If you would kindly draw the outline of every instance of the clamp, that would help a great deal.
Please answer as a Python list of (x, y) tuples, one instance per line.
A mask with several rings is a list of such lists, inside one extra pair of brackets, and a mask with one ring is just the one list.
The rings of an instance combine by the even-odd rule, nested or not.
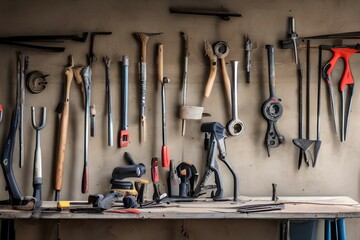
[[(211, 193), (211, 197), (215, 200), (221, 200), (223, 194), (223, 190), (221, 178), (219, 169), (218, 164), (215, 158), (215, 149), (217, 148), (219, 153), (218, 156), (219, 160), (223, 162), (227, 167), (230, 171), (233, 176), (233, 187), (234, 185), (233, 194), (233, 201), (238, 201), (238, 179), (236, 174), (232, 168), (229, 162), (227, 157), (225, 141), (226, 135), (226, 131), (224, 127), (220, 123), (216, 122), (212, 122), (208, 123), (203, 123), (201, 126), (201, 132), (206, 133), (206, 138), (209, 137), (205, 142), (209, 143), (209, 145), (205, 144), (206, 149), (208, 150), (207, 159), (207, 163), (205, 173), (199, 183), (195, 189), (194, 193), (194, 197), (198, 197), (201, 193), (202, 190), (216, 188), (216, 191)], [(217, 185), (205, 185), (211, 175), (214, 171), (215, 183)]]

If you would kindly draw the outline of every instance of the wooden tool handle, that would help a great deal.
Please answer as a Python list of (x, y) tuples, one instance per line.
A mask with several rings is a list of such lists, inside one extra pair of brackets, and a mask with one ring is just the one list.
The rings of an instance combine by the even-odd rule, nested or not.
[(226, 98), (229, 106), (231, 107), (231, 85), (228, 73), (227, 72), (225, 61), (225, 58), (222, 58), (220, 59), (222, 72), (223, 78), (226, 94)]
[(81, 70), (84, 68), (82, 67), (75, 67), (77, 68), (73, 68), (73, 72), (74, 76), (76, 82), (79, 86), (82, 94), (83, 102), (84, 105), (82, 106), (85, 106), (85, 94), (84, 85), (84, 81), (81, 75)]
[(212, 48), (209, 42), (205, 41), (205, 52), (208, 57), (209, 57), (210, 63), (210, 72), (205, 89), (205, 97), (209, 97), (209, 96), (211, 92), (216, 75), (217, 69), (217, 57), (214, 53)]
[(147, 44), (149, 37), (150, 36), (148, 36), (144, 33), (137, 33), (137, 36), (141, 42), (141, 60), (142, 62), (146, 62), (146, 50)]
[(61, 116), (59, 130), (59, 138), (57, 156), (56, 168), (55, 181), (55, 190), (56, 190), (60, 191), (62, 187), (62, 182), (64, 170), (64, 166), (66, 151), (67, 132), (68, 128), (69, 108), (69, 102), (65, 102), (63, 107), (63, 111)]
[(158, 62), (158, 78), (161, 83), (162, 83), (163, 77), (163, 57), (164, 59), (163, 52), (163, 45), (161, 42), (158, 46), (158, 60), (157, 58)]
[(217, 69), (217, 64), (216, 60), (210, 62), (210, 72), (205, 89), (205, 97), (209, 97), (209, 96), (211, 92), (216, 75)]
[(140, 138), (142, 142), (146, 142), (146, 137), (147, 129), (146, 122), (146, 118), (145, 116), (141, 116), (140, 119)]

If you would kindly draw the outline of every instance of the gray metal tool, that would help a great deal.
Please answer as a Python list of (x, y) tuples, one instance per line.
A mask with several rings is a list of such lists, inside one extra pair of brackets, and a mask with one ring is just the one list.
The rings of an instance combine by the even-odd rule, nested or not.
[(246, 79), (246, 83), (250, 83), (250, 79), (251, 63), (251, 51), (256, 48), (256, 43), (254, 43), (250, 40), (248, 35), (247, 34), (245, 41), (245, 61)]
[[(183, 106), (185, 106), (186, 105), (187, 97), (188, 76), (189, 54), (190, 56), (189, 43), (189, 39), (187, 35), (183, 32), (181, 32), (182, 36), (184, 40), (184, 57), (183, 76)], [(182, 136), (186, 135), (185, 134), (186, 124), (186, 120), (184, 119), (182, 119)]]
[[(207, 148), (208, 152), (207, 157), (207, 162), (205, 172), (203, 176), (200, 181), (196, 187), (194, 192), (193, 197), (197, 197), (202, 194), (201, 192), (206, 189), (212, 189), (216, 188), (216, 191), (211, 193), (211, 197), (215, 200), (221, 200), (223, 195), (223, 190), (220, 172), (217, 162), (215, 158), (215, 150), (217, 149), (219, 154), (218, 155), (219, 160), (223, 162), (227, 167), (230, 171), (233, 177), (233, 201), (238, 201), (238, 180), (237, 176), (235, 172), (231, 166), (227, 158), (225, 142), (226, 133), (225, 135), (225, 129), (220, 123), (216, 122), (211, 122), (209, 123), (203, 123), (201, 126), (201, 132), (205, 133), (206, 136), (210, 135), (209, 141), (205, 141), (209, 143), (209, 145)], [(214, 172), (215, 182), (216, 185), (205, 185), (210, 176), (212, 172)]]
[(266, 119), (268, 124), (266, 133), (265, 138), (265, 145), (267, 149), (268, 156), (270, 157), (270, 148), (274, 148), (285, 141), (285, 138), (279, 131), (276, 124), (278, 119), (282, 116), (283, 110), (281, 103), (279, 102), (282, 100), (276, 97), (275, 78), (275, 74), (274, 51), (274, 45), (265, 45), (268, 53), (268, 61), (269, 83), (269, 88), (270, 96), (263, 104), (261, 108), (262, 115)]
[(106, 55), (103, 59), (104, 64), (105, 64), (106, 84), (106, 95), (107, 115), (107, 120), (108, 140), (108, 146), (113, 146), (113, 129), (112, 110), (111, 94), (110, 83), (110, 67), (111, 61), (109, 57), (107, 56)]
[(19, 120), (19, 155), (20, 153), (19, 160), (19, 166), (20, 168), (24, 166), (24, 134), (23, 125), (24, 119), (23, 121), (24, 115), (25, 91), (25, 83), (24, 76), (25, 64), (24, 59), (21, 52), (18, 52), (17, 55), (17, 99), (16, 103), (19, 108), (20, 113)]
[(166, 126), (166, 97), (165, 84), (169, 83), (170, 81), (170, 79), (166, 77), (164, 77), (162, 83), (161, 100), (162, 98), (162, 142), (163, 142), (161, 154), (162, 158), (162, 166), (168, 168), (170, 165), (170, 157), (169, 150), (167, 145)]
[(41, 187), (43, 182), (42, 179), (42, 160), (40, 135), (40, 131), (45, 127), (46, 121), (46, 107), (41, 107), (42, 113), (42, 119), (39, 125), (37, 125), (36, 121), (35, 112), (35, 108), (31, 106), (31, 113), (32, 125), (33, 127), (36, 131), (36, 144), (34, 158), (33, 179), (33, 187), (34, 189), (33, 196), (36, 200), (36, 206), (40, 206), (41, 204), (42, 198), (42, 194)]
[(232, 116), (231, 120), (227, 123), (227, 130), (230, 135), (235, 136), (240, 135), (243, 130), (244, 130), (244, 126), (243, 122), (239, 119), (238, 115), (237, 96), (237, 77), (238, 61), (231, 61), (233, 73), (233, 82), (231, 86), (231, 101), (232, 99), (231, 107), (232, 111)]
[(128, 120), (128, 77), (129, 61), (128, 56), (123, 56), (122, 59), (122, 68), (121, 77), (122, 75), (121, 82), (121, 127), (120, 132), (119, 145), (120, 147), (124, 147), (128, 146), (129, 141)]
[(84, 165), (83, 169), (82, 186), (82, 193), (87, 193), (88, 191), (88, 182), (89, 178), (88, 163), (88, 156), (89, 134), (89, 127), (90, 107), (91, 85), (91, 77), (92, 73), (90, 64), (84, 68), (82, 69), (81, 74), (82, 77), (84, 82), (85, 104), (85, 112), (84, 133)]

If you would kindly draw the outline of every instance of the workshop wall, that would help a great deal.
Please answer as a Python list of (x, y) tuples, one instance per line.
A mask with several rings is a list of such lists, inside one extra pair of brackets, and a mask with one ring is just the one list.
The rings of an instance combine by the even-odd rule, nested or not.
[[(284, 0), (266, 1), (245, 0), (241, 1), (222, 0), (194, 1), (115, 1), (77, 0), (55, 1), (0, 1), (1, 36), (29, 35), (78, 34), (88, 31), (113, 31), (111, 36), (99, 36), (95, 41), (94, 51), (97, 58), (93, 68), (92, 85), (92, 102), (96, 107), (96, 133), (89, 143), (89, 162), (90, 178), (89, 193), (106, 193), (110, 188), (111, 173), (115, 167), (126, 165), (123, 155), (126, 150), (131, 153), (136, 162), (146, 164), (148, 170), (144, 178), (150, 180), (150, 163), (152, 157), (161, 157), (161, 92), (156, 73), (156, 44), (164, 43), (164, 75), (172, 80), (166, 87), (167, 134), (170, 156), (177, 164), (183, 161), (193, 161), (201, 175), (204, 171), (206, 154), (203, 150), (203, 135), (200, 131), (201, 123), (215, 121), (225, 124), (231, 119), (225, 101), (221, 70), (217, 75), (210, 97), (204, 100), (203, 94), (209, 71), (209, 61), (204, 52), (204, 40), (214, 43), (221, 40), (228, 43), (231, 51), (225, 61), (239, 60), (238, 103), (239, 118), (244, 122), (245, 130), (240, 136), (230, 137), (226, 140), (228, 158), (239, 177), (239, 190), (241, 195), (252, 196), (271, 196), (271, 183), (277, 183), (279, 196), (346, 195), (360, 201), (359, 178), (359, 147), (360, 111), (358, 89), (355, 85), (349, 132), (346, 142), (340, 143), (339, 136), (334, 134), (326, 89), (322, 84), (321, 113), (321, 147), (316, 167), (308, 167), (303, 163), (301, 169), (297, 170), (298, 150), (291, 141), (298, 136), (297, 79), (292, 50), (281, 50), (277, 41), (287, 38), (289, 15), (296, 18), (296, 32), (301, 36), (308, 36), (359, 30), (359, 6), (355, 0), (288, 1)], [(85, 43), (69, 42), (60, 45), (67, 47), (63, 53), (50, 53), (11, 46), (1, 45), (0, 102), (4, 107), (4, 118), (0, 125), (0, 146), (4, 145), (16, 99), (16, 51), (20, 50), (30, 58), (29, 70), (40, 70), (49, 74), (47, 88), (41, 93), (35, 95), (26, 90), (24, 121), (25, 147), (25, 166), (19, 170), (19, 143), (15, 146), (13, 167), (16, 178), (23, 195), (32, 195), (32, 174), (35, 143), (35, 132), (32, 127), (30, 107), (34, 105), (40, 119), (40, 106), (48, 107), (46, 127), (41, 131), (43, 168), (43, 200), (54, 200), (54, 174), (58, 119), (55, 109), (62, 100), (65, 80), (64, 71), (70, 54), (74, 56), (75, 65), (85, 65), (89, 46), (89, 41)], [(65, 221), (61, 226), (61, 235), (66, 239), (116, 239), (118, 234), (125, 238), (130, 236), (134, 239), (154, 239), (147, 234), (159, 233), (158, 239), (180, 239), (181, 221), (153, 223), (143, 222), (139, 226), (148, 230), (139, 233), (138, 222), (98, 221), (89, 223), (92, 229), (98, 228), (97, 233), (90, 231), (86, 222)], [(64, 177), (61, 199), (86, 200), (88, 194), (81, 194), (81, 185), (83, 158), (84, 115), (81, 92), (74, 80), (71, 87), (69, 126)], [(284, 112), (278, 123), (279, 130), (287, 141), (271, 151), (271, 158), (267, 157), (264, 141), (267, 124), (260, 112), (261, 105), (268, 97), (268, 71), (265, 44), (275, 44), (276, 94), (281, 99)], [(148, 74), (146, 99), (148, 132), (146, 143), (139, 143), (139, 88), (137, 63), (139, 59), (140, 45), (133, 32), (163, 32), (162, 35), (151, 37), (148, 45), (147, 66)], [(203, 106), (211, 116), (198, 121), (187, 121), (185, 137), (181, 137), (181, 121), (178, 117), (179, 107), (182, 103), (182, 38), (179, 31), (187, 33), (190, 38), (189, 80), (187, 101), (188, 105)], [(116, 145), (120, 124), (120, 62), (123, 55), (129, 56), (129, 121), (130, 143), (128, 147), (119, 149)], [(228, 227), (217, 227), (216, 232), (223, 233), (226, 239), (235, 239), (240, 230), (237, 224), (220, 221), (210, 221), (206, 224), (193, 221), (186, 221), (191, 239), (212, 239), (219, 236), (203, 233), (221, 224)], [(111, 58), (111, 90), (114, 127), (114, 147), (107, 147), (107, 132), (105, 94), (105, 70), (102, 59), (106, 54)], [(168, 10), (169, 6), (200, 8), (226, 8), (244, 16), (225, 21), (216, 17), (170, 14)], [(246, 232), (245, 239), (278, 239), (277, 225), (270, 221), (242, 221), (238, 223)], [(21, 222), (16, 227), (19, 239), (45, 239), (39, 235), (46, 230), (47, 239), (55, 238), (56, 222)], [(316, 112), (318, 51), (312, 48), (311, 55), (310, 113), (311, 139), (316, 139)], [(258, 45), (252, 52), (251, 84), (245, 84), (244, 57), (244, 42), (246, 34)], [(231, 197), (233, 188), (231, 173), (220, 163), (225, 195)], [(348, 238), (355, 239), (360, 233), (358, 220), (347, 220)], [(360, 78), (360, 57), (356, 54), (351, 57), (351, 67), (355, 82)], [(165, 191), (167, 170), (160, 168), (161, 180), (160, 191)], [(340, 79), (343, 67), (340, 63), (335, 70), (334, 79)], [(299, 49), (299, 55), (305, 67), (305, 49)], [(7, 192), (3, 189), (0, 193), (1, 200), (8, 198)], [(148, 186), (147, 198), (152, 197), (152, 186)], [(335, 90), (336, 103), (340, 104), (340, 94)], [(136, 231), (121, 231), (137, 225)], [(5, 188), (5, 182), (0, 180), (0, 190)], [(227, 64), (228, 73), (231, 77), (231, 65)], [(324, 61), (331, 57), (329, 53), (324, 55)], [(194, 223), (199, 224), (199, 228), (194, 228)]]

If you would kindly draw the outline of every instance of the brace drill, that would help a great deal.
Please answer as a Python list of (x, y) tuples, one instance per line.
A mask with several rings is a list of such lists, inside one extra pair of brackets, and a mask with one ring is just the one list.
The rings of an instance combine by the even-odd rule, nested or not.
[[(216, 122), (211, 122), (209, 123), (203, 123), (201, 126), (201, 132), (206, 133), (205, 143), (205, 147), (208, 151), (206, 168), (205, 173), (196, 188), (194, 193), (194, 197), (199, 197), (201, 191), (207, 189), (211, 189), (216, 188), (216, 191), (211, 193), (211, 197), (214, 200), (221, 200), (223, 194), (223, 190), (221, 178), (218, 165), (215, 156), (215, 151), (217, 147), (219, 153), (218, 158), (225, 164), (232, 174), (234, 183), (233, 186), (233, 201), (238, 201), (238, 181), (237, 176), (233, 169), (228, 161), (227, 156), (225, 143), (226, 131), (224, 127), (220, 123)], [(212, 185), (205, 185), (210, 176), (213, 171), (214, 173), (216, 186)]]

